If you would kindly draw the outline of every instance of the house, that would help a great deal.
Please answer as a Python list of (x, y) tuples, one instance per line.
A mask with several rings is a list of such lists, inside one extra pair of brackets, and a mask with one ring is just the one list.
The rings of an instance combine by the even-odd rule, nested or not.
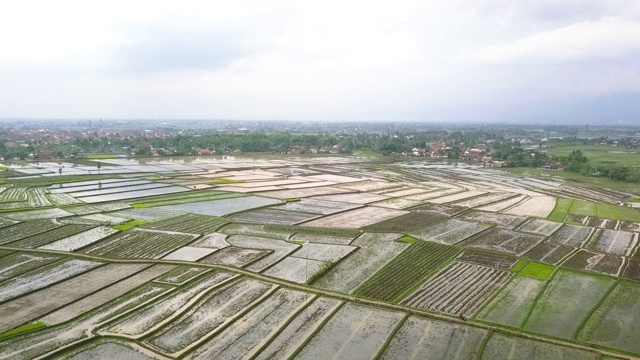
[(50, 152), (42, 150), (43, 151), (39, 151), (37, 155), (39, 160), (50, 160), (52, 157)]
[(551, 170), (564, 170), (564, 166), (560, 163), (549, 163), (551, 164), (546, 164), (540, 167), (540, 169)]
[(213, 152), (211, 150), (207, 149), (199, 149), (195, 152), (197, 152), (197, 155), (202, 156), (208, 156), (213, 155)]
[(290, 146), (290, 152), (293, 153), (300, 153), (304, 151), (304, 146), (296, 145), (292, 145), (294, 146)]

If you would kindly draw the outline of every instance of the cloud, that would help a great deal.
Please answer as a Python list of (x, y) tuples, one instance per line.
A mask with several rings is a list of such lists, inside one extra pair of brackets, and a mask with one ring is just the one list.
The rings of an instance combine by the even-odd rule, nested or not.
[(625, 55), (633, 53), (640, 49), (640, 23), (617, 18), (607, 18), (597, 21), (584, 21), (549, 31), (545, 31), (524, 37), (508, 44), (487, 46), (477, 49), (460, 51), (455, 57), (457, 61), (492, 64), (531, 63), (561, 61), (585, 61), (597, 59), (615, 59)]
[(210, 69), (222, 69), (227, 67), (235, 61), (259, 52), (261, 44), (252, 43), (252, 39), (245, 34), (231, 32), (211, 31), (198, 32), (179, 29), (153, 28), (144, 30), (143, 36), (138, 35), (138, 40), (119, 47), (113, 52), (115, 70), (141, 74), (169, 71)]

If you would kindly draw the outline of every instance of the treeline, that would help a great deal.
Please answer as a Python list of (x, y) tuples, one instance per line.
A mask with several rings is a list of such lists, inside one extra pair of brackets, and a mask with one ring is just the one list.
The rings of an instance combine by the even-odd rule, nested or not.
[(576, 173), (579, 173), (586, 176), (603, 177), (609, 178), (613, 180), (640, 183), (640, 168), (621, 165), (592, 165), (586, 156), (584, 156), (580, 150), (574, 150), (567, 156), (555, 157), (552, 159), (565, 165), (565, 171)]

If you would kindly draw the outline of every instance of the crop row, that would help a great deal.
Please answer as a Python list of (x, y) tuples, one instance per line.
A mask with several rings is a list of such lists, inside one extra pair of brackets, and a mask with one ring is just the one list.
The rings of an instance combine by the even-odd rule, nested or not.
[(41, 187), (26, 188), (27, 200), (28, 206), (35, 207), (39, 207), (48, 206), (52, 205), (51, 201), (47, 197), (46, 190)]
[(393, 232), (402, 232), (410, 229), (423, 227), (437, 222), (448, 217), (447, 216), (436, 212), (420, 211), (416, 211), (374, 224), (368, 226), (362, 229), (368, 231)]
[(185, 194), (177, 194), (159, 195), (146, 198), (137, 202), (138, 204), (142, 204), (151, 207), (167, 205), (180, 204), (187, 202), (194, 202), (212, 200), (243, 196), (238, 194), (221, 192), (219, 191), (204, 190), (202, 191), (195, 191)]
[(53, 229), (60, 226), (49, 219), (42, 219), (21, 223), (0, 229), (0, 245), (9, 243)]
[(424, 279), (427, 275), (440, 267), (454, 256), (460, 251), (458, 248), (450, 246), (427, 242), (417, 241), (410, 246), (382, 268), (372, 277), (363, 284), (355, 293), (355, 295), (372, 298), (385, 301), (392, 301), (414, 285), (419, 281)]
[(430, 280), (402, 303), (406, 305), (419, 308), (436, 310), (453, 314), (463, 313), (472, 315), (482, 304), (487, 299), (501, 287), (510, 277), (510, 273), (492, 268), (469, 264), (455, 263)]
[(18, 187), (11, 187), (0, 193), (0, 202), (22, 202), (27, 200), (27, 195), (24, 188)]
[(145, 258), (158, 259), (180, 247), (185, 245), (195, 238), (191, 235), (187, 234), (180, 234), (131, 230), (119, 234), (108, 239), (100, 242), (82, 251), (87, 254), (117, 258)]
[(182, 232), (187, 233), (204, 234), (213, 233), (224, 224), (227, 222), (224, 218), (194, 214), (185, 214), (152, 223), (144, 226), (144, 228), (158, 230)]
[(70, 224), (42, 233), (26, 238), (22, 239), (11, 244), (13, 246), (27, 248), (36, 248), (55, 241), (92, 229), (93, 225)]

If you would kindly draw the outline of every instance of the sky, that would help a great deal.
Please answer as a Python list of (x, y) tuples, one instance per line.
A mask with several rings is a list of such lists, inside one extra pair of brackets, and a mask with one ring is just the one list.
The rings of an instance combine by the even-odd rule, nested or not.
[(0, 6), (0, 118), (219, 119), (242, 120), (496, 122), (640, 122), (640, 0), (563, 0), (335, 1), (331, 0), (207, 1), (39, 1), (4, 1)]

